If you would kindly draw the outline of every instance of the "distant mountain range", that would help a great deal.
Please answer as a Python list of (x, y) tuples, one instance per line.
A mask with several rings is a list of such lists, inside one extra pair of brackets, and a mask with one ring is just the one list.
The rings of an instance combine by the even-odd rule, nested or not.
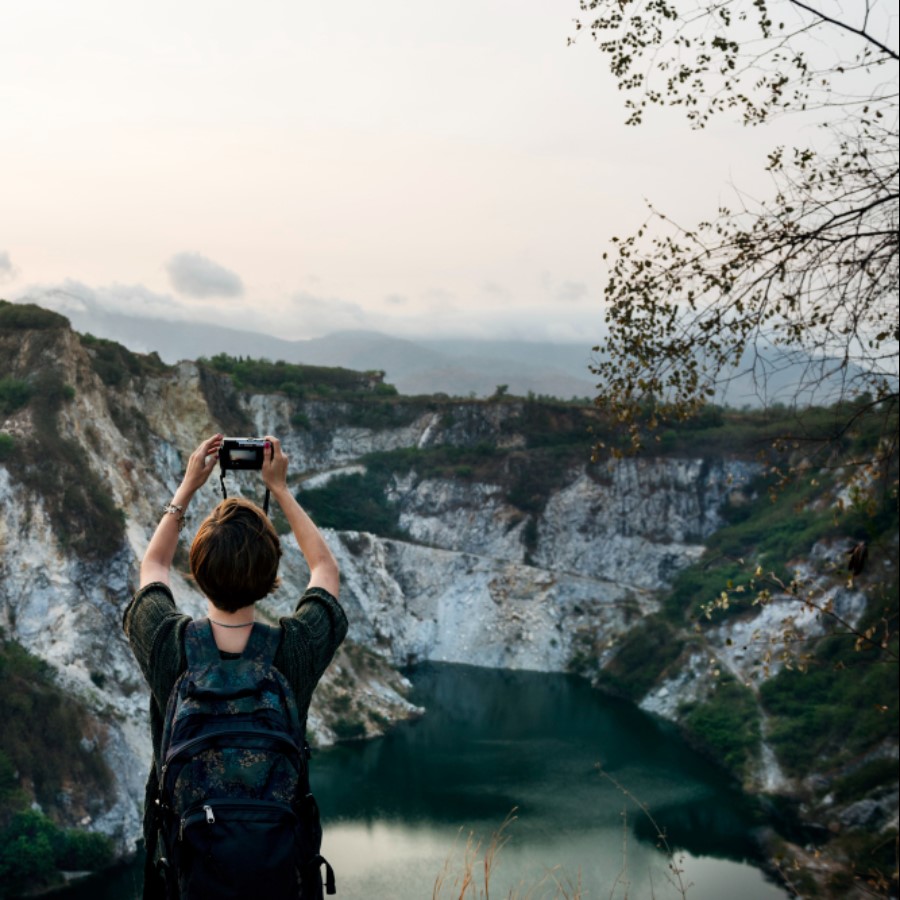
[[(85, 310), (62, 309), (76, 330), (116, 341), (136, 352), (156, 352), (168, 363), (221, 353), (316, 365), (337, 366), (359, 370), (385, 370), (386, 380), (404, 394), (444, 393), (453, 396), (487, 396), (494, 393), (498, 385), (507, 385), (510, 393), (524, 396), (531, 392), (565, 399), (593, 396), (594, 382), (588, 368), (591, 355), (590, 345), (513, 341), (487, 341), (456, 339), (407, 340), (372, 331), (339, 331), (320, 338), (292, 341), (253, 331), (243, 331), (206, 323), (175, 321), (113, 313), (93, 307)], [(53, 305), (40, 298), (41, 305)]]
[[(116, 341), (137, 352), (157, 352), (167, 364), (219, 353), (314, 365), (337, 366), (358, 370), (384, 370), (387, 382), (395, 386), (401, 394), (446, 394), (452, 396), (491, 396), (501, 384), (513, 395), (535, 394), (565, 399), (594, 397), (597, 383), (588, 369), (593, 356), (589, 337), (584, 344), (466, 339), (403, 339), (372, 331), (342, 331), (307, 340), (286, 340), (259, 332), (239, 330), (208, 323), (165, 320), (110, 312), (93, 305), (82, 309), (61, 308), (76, 330)], [(767, 347), (765, 357), (753, 375), (739, 367), (721, 373), (721, 387), (714, 400), (735, 407), (757, 407), (772, 402), (826, 403), (835, 400), (860, 371), (854, 366), (842, 370), (835, 360), (815, 361), (795, 355), (788, 357), (776, 348)], [(51, 297), (38, 300), (43, 305), (53, 306)]]

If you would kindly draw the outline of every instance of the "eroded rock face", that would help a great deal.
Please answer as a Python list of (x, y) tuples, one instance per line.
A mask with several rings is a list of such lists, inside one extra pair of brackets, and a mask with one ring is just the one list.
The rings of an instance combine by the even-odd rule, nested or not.
[(351, 633), (362, 643), (377, 649), (398, 665), (427, 660), (453, 662), (491, 667), (564, 672), (572, 656), (573, 635), (585, 625), (615, 637), (626, 629), (633, 614), (634, 599), (627, 589), (615, 584), (468, 553), (430, 548), (403, 542), (379, 539), (365, 533), (343, 532), (336, 547), (344, 582), (344, 601), (354, 623)]
[(749, 483), (758, 468), (735, 460), (624, 460), (611, 463), (599, 477), (589, 475), (584, 465), (572, 470), (564, 487), (552, 494), (541, 512), (534, 515), (532, 542), (527, 536), (528, 518), (506, 500), (506, 492), (501, 485), (445, 479), (417, 479), (414, 473), (397, 479), (389, 496), (401, 509), (400, 525), (418, 542), (519, 563), (526, 561), (546, 570), (571, 573), (655, 591), (669, 586), (676, 573), (702, 555), (705, 539), (723, 524), (720, 512), (729, 495)]
[(103, 566), (85, 564), (61, 551), (40, 502), (25, 495), (0, 467), (0, 501), (5, 512), (0, 529), (0, 622), (6, 634), (52, 665), (64, 690), (80, 699), (97, 718), (100, 737), (98, 751), (103, 752), (116, 781), (113, 791), (115, 801), (92, 824), (125, 846), (132, 845), (140, 831), (143, 785), (150, 763), (146, 687), (122, 633), (121, 618), (134, 559), (125, 547)]

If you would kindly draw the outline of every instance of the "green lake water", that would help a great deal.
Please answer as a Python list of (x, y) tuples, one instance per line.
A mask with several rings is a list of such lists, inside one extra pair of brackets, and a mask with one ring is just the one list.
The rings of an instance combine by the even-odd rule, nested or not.
[[(338, 900), (428, 900), (438, 877), (444, 878), (440, 897), (458, 898), (452, 884), (463, 874), (467, 841), (486, 843), (514, 809), (516, 818), (504, 829), (507, 840), (497, 857), (490, 881), (490, 896), (506, 897), (511, 888), (534, 889), (531, 900), (552, 895), (554, 882), (581, 887), (581, 899), (629, 896), (630, 900), (678, 898), (668, 857), (658, 849), (655, 825), (598, 767), (608, 773), (645, 805), (666, 837), (690, 900), (764, 900), (788, 896), (760, 872), (754, 831), (766, 824), (757, 810), (710, 764), (682, 743), (671, 727), (625, 703), (602, 696), (579, 679), (566, 676), (431, 664), (412, 669), (413, 701), (429, 710), (420, 720), (400, 726), (384, 739), (343, 745), (314, 754), (311, 776), (326, 827), (323, 852), (337, 871)], [(128, 900), (139, 895), (139, 872), (134, 866), (64, 893), (69, 900)]]

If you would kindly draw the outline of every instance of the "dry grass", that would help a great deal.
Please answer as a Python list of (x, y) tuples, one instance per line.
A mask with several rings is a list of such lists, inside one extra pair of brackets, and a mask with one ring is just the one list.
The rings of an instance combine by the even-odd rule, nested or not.
[[(495, 832), (486, 846), (473, 832), (469, 832), (463, 849), (461, 862), (456, 860), (457, 852), (455, 847), (446, 859), (442, 870), (435, 880), (433, 891), (433, 900), (491, 900), (491, 879), (497, 864), (498, 855), (509, 839), (508, 830), (517, 817), (515, 807)], [(558, 868), (548, 870), (537, 884), (531, 886), (519, 885), (510, 889), (504, 894), (493, 893), (495, 900), (581, 900), (588, 900), (582, 890), (580, 876), (574, 881)]]
[[(652, 826), (656, 834), (657, 848), (663, 851), (667, 858), (667, 878), (683, 900), (687, 899), (687, 892), (690, 885), (685, 883), (682, 877), (684, 873), (681, 860), (676, 857), (667, 840), (665, 830), (659, 826), (647, 806), (615, 778), (598, 764), (597, 769), (600, 775), (609, 781), (631, 802), (635, 805)], [(627, 851), (627, 808), (622, 811), (623, 821), (623, 864), (610, 893), (610, 900), (615, 897), (616, 888), (620, 886), (623, 888), (622, 900), (629, 900), (628, 858)], [(656, 896), (651, 883), (651, 900)]]
[[(517, 819), (515, 807), (495, 832), (486, 846), (473, 832), (469, 832), (459, 861), (456, 847), (451, 851), (434, 883), (432, 900), (491, 900), (491, 881), (500, 852), (509, 840), (509, 828)], [(583, 887), (580, 872), (574, 881), (559, 866), (546, 870), (542, 878), (535, 884), (529, 886), (521, 883), (509, 889), (505, 894), (494, 892), (495, 900), (589, 900)], [(667, 880), (681, 898), (686, 900), (690, 885), (684, 882), (682, 863), (669, 846), (664, 829), (659, 826), (648, 807), (616, 779), (598, 765), (598, 772), (618, 789), (652, 825), (657, 837), (657, 846), (667, 857)], [(633, 884), (629, 875), (628, 812), (627, 806), (622, 809), (622, 863), (609, 892), (609, 900), (631, 900), (630, 891)], [(650, 887), (650, 900), (655, 900), (655, 891), (651, 874)]]

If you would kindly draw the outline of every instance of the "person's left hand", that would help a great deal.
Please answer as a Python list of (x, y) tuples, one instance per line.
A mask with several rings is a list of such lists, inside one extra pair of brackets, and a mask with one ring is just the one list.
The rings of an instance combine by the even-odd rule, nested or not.
[(190, 456), (185, 475), (182, 482), (183, 486), (193, 492), (199, 489), (208, 479), (218, 459), (219, 451), (223, 438), (223, 434), (216, 434), (202, 442)]
[(282, 449), (280, 441), (272, 435), (265, 435), (267, 444), (265, 450), (263, 463), (261, 469), (262, 478), (267, 488), (274, 493), (281, 488), (286, 488), (286, 483), (289, 458)]

